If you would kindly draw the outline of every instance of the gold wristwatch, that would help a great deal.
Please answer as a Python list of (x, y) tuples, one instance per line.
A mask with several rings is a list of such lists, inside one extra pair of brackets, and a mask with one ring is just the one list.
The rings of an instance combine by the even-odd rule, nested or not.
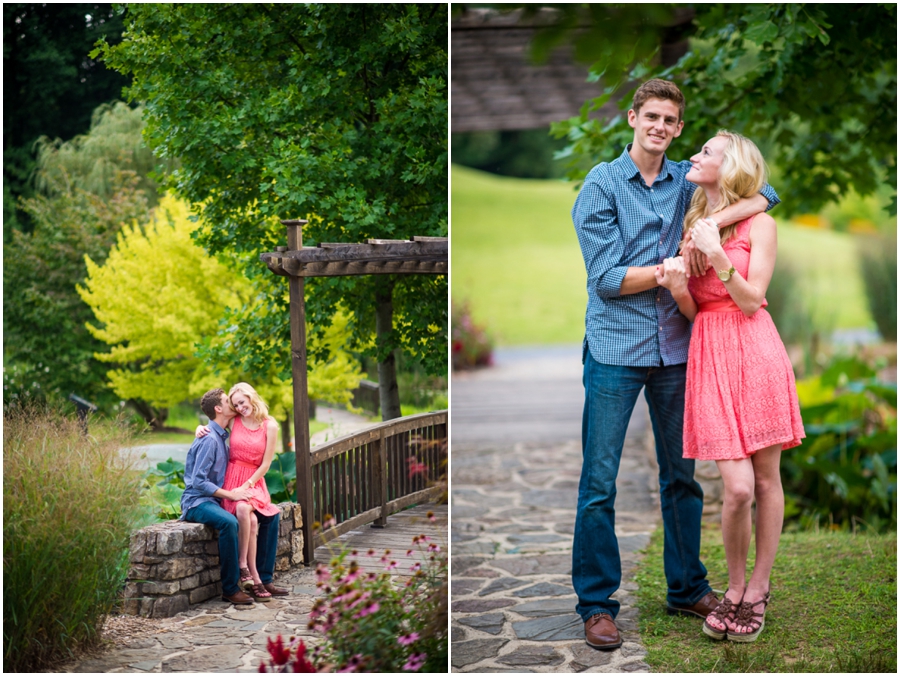
[(723, 282), (729, 281), (735, 272), (735, 268), (731, 265), (730, 269), (717, 271), (717, 275), (719, 279)]

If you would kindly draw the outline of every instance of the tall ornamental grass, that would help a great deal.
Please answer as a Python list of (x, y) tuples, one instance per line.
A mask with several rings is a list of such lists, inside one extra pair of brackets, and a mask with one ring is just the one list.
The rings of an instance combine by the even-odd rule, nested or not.
[(103, 617), (112, 610), (126, 575), (129, 533), (140, 516), (139, 493), (142, 478), (118, 450), (127, 447), (132, 434), (125, 425), (91, 419), (87, 435), (77, 419), (47, 408), (11, 408), (4, 411), (3, 486), (4, 495), (3, 550), (3, 635), (4, 671), (23, 671), (43, 667), (97, 641)]

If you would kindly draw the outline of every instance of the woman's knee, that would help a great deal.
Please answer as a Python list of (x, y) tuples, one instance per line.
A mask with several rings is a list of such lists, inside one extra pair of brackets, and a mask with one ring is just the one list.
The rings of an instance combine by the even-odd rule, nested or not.
[(251, 512), (250, 517), (250, 521), (251, 533), (257, 534), (258, 530), (259, 522), (255, 512)]
[(725, 501), (730, 507), (741, 509), (749, 508), (754, 498), (754, 484), (743, 481), (735, 481), (729, 482), (725, 481)]

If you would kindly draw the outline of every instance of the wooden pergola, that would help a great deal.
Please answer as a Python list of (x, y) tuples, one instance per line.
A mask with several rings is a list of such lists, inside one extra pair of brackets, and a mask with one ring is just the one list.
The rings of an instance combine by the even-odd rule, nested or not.
[(313, 561), (314, 541), (312, 534), (312, 481), (310, 447), (305, 298), (305, 278), (310, 277), (343, 276), (381, 274), (421, 274), (448, 275), (448, 238), (414, 237), (409, 240), (387, 240), (375, 239), (355, 244), (321, 243), (313, 247), (303, 247), (302, 228), (308, 220), (282, 220), (282, 224), (287, 227), (287, 246), (276, 247), (275, 252), (261, 254), (260, 258), (274, 274), (289, 277), (291, 348), (292, 363), (294, 430), (297, 478), (297, 496), (303, 519), (304, 547), (304, 560), (307, 564)]

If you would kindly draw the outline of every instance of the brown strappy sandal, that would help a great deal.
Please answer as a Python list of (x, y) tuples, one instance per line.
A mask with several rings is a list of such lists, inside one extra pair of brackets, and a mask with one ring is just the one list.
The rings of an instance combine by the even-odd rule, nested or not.
[(735, 614), (739, 606), (726, 597), (728, 596), (723, 594), (723, 599), (709, 615), (719, 620), (726, 629), (718, 629), (712, 626), (705, 620), (702, 626), (702, 632), (714, 640), (721, 640), (725, 638), (727, 631), (727, 621), (734, 621)]
[(250, 590), (250, 595), (254, 597), (257, 601), (267, 602), (272, 599), (272, 595), (265, 587), (263, 583), (253, 584)]
[(239, 568), (239, 586), (244, 589), (249, 591), (253, 586), (253, 581), (252, 576), (248, 568)]
[[(768, 591), (763, 598), (758, 601), (753, 603), (742, 601), (738, 609), (734, 624), (739, 627), (749, 627), (753, 631), (742, 633), (735, 632), (728, 630), (727, 635), (728, 639), (735, 642), (747, 643), (755, 641), (760, 634), (764, 626), (765, 613), (770, 597)], [(757, 612), (753, 609), (760, 604), (763, 604), (762, 612)]]

